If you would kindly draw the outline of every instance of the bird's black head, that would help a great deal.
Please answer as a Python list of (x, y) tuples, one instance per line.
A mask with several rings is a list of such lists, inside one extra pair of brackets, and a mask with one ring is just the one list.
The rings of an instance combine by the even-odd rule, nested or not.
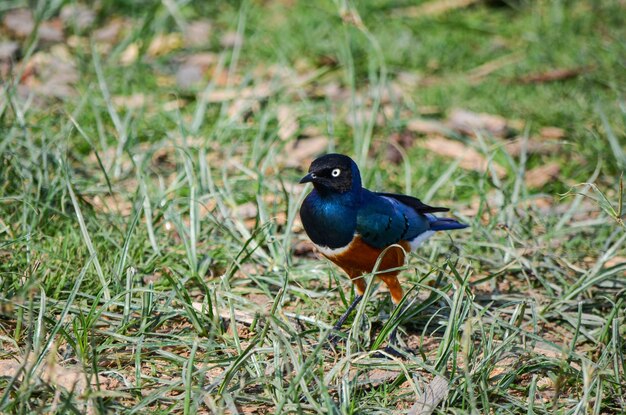
[(309, 173), (300, 180), (300, 183), (312, 182), (316, 189), (320, 191), (332, 191), (342, 193), (348, 192), (352, 190), (360, 190), (361, 186), (361, 182), (360, 173), (357, 166), (350, 157), (340, 154), (327, 154), (313, 161), (309, 169)]

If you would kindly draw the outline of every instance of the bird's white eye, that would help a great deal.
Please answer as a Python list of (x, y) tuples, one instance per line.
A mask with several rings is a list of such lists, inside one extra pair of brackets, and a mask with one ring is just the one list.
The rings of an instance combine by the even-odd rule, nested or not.
[(336, 168), (332, 170), (331, 175), (334, 177), (338, 177), (340, 175), (341, 171), (339, 168)]
[(315, 173), (311, 173), (311, 178), (315, 179), (317, 177)]

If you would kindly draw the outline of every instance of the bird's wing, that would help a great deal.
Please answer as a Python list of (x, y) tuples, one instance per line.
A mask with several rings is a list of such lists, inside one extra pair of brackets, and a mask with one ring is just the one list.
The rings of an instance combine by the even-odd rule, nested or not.
[(357, 231), (365, 242), (376, 248), (382, 248), (403, 240), (411, 240), (423, 232), (428, 230), (430, 226), (427, 217), (417, 212), (412, 206), (408, 206), (395, 199), (382, 194), (373, 193), (364, 190), (364, 197), (357, 216)]
[(425, 204), (418, 199), (414, 197), (406, 195), (401, 194), (383, 193), (374, 193), (377, 195), (385, 197), (394, 199), (405, 205), (406, 205), (412, 208), (418, 213), (422, 214), (429, 213), (442, 212), (446, 212), (450, 209), (443, 207), (433, 207)]

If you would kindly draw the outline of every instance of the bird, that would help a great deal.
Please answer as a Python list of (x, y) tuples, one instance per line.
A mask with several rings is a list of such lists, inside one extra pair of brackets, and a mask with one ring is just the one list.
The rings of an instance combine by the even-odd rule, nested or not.
[[(363, 187), (360, 171), (356, 163), (347, 155), (331, 153), (319, 157), (312, 162), (307, 174), (300, 180), (301, 184), (312, 183), (313, 189), (303, 201), (299, 212), (304, 231), (320, 253), (343, 270), (355, 285), (356, 293), (353, 301), (333, 327), (334, 332), (340, 330), (346, 320), (362, 299), (366, 288), (364, 276), (373, 272), (379, 262), (376, 274), (388, 287), (393, 302), (396, 307), (403, 299), (403, 290), (398, 280), (399, 268), (404, 265), (408, 254), (438, 231), (446, 231), (466, 228), (469, 226), (451, 218), (435, 216), (435, 213), (448, 212), (449, 208), (429, 206), (413, 196), (401, 194), (374, 192)], [(395, 339), (395, 331), (391, 334)]]

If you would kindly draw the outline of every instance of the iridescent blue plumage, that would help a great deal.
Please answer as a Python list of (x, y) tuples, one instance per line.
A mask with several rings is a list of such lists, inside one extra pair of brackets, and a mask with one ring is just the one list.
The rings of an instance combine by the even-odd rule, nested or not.
[(362, 188), (362, 202), (357, 214), (357, 232), (361, 235), (365, 242), (377, 248), (383, 248), (403, 240), (411, 241), (421, 234), (429, 230), (429, 222), (426, 216), (403, 204), (395, 199), (374, 193)]
[[(305, 230), (313, 242), (320, 247), (335, 249), (347, 246), (357, 234), (368, 244), (376, 248), (382, 248), (403, 241), (411, 242), (426, 232), (442, 230), (461, 229), (467, 226), (452, 219), (435, 217), (432, 212), (447, 212), (446, 208), (431, 207), (410, 196), (385, 193), (374, 193), (362, 187), (360, 173), (355, 163), (347, 156), (331, 154), (317, 160), (312, 164), (310, 172), (302, 182), (312, 181), (315, 188), (307, 197), (302, 206), (300, 214)], [(332, 177), (333, 171), (338, 173), (336, 177)]]
[(356, 200), (351, 200), (350, 195), (338, 194), (331, 194), (323, 195), (315, 188), (306, 198), (301, 208), (300, 213), (304, 228), (311, 239), (316, 245), (326, 247), (333, 249), (343, 247), (349, 244), (353, 239), (357, 225), (357, 215), (359, 202)]

